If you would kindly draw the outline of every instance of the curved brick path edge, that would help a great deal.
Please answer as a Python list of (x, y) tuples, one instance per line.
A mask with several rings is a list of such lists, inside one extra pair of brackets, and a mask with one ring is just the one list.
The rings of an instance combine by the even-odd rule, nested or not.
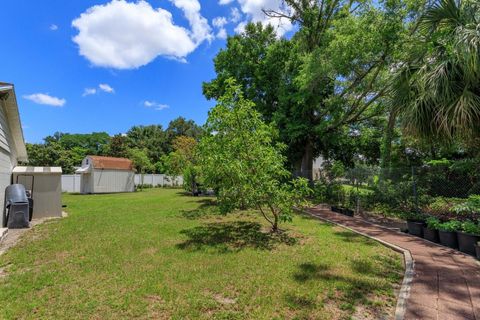
[(352, 218), (339, 214), (318, 206), (304, 211), (314, 217), (340, 226), (380, 242), (389, 247), (404, 254), (406, 271), (398, 299), (395, 319), (413, 320), (417, 319), (426, 320), (480, 320), (480, 264), (472, 257), (459, 252), (427, 241), (423, 239), (376, 225), (356, 217)]

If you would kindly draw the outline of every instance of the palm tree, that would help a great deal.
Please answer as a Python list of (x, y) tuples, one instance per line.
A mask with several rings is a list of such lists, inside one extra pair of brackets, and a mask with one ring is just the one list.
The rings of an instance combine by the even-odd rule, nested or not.
[(394, 79), (391, 92), (391, 100), (393, 104), (393, 114), (399, 113), (406, 132), (424, 138), (451, 141), (456, 138), (475, 137), (480, 137), (480, 3), (476, 0), (441, 0), (428, 7), (419, 22), (418, 29), (424, 48), (424, 53), (412, 63), (399, 68)]

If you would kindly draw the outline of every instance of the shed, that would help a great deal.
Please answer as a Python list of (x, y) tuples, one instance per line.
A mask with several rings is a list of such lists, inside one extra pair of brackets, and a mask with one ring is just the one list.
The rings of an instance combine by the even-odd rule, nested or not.
[[(15, 92), (12, 84), (0, 82), (0, 210), (3, 211), (4, 201), (4, 196), (5, 188), (12, 183), (12, 172), (17, 163), (23, 161), (27, 161), (27, 153), (23, 135)], [(0, 215), (0, 229), (3, 225), (3, 215)]]
[(107, 193), (132, 192), (136, 189), (134, 183), (135, 172), (132, 161), (125, 158), (120, 158), (97, 156), (87, 156), (82, 162), (81, 168), (75, 172), (81, 174), (80, 191), (83, 194)]
[(33, 208), (33, 219), (45, 218), (46, 217), (62, 217), (61, 191), (61, 179), (62, 171), (61, 167), (44, 167), (22, 166), (18, 166), (13, 169), (13, 182), (23, 184), (27, 190), (31, 190), (34, 203)]

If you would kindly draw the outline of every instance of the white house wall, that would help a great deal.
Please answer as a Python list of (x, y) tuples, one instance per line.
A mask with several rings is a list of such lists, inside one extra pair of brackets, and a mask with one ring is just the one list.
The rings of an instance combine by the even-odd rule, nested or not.
[(4, 191), (6, 187), (11, 184), (12, 169), (17, 165), (15, 149), (13, 146), (13, 140), (11, 136), (10, 129), (6, 120), (5, 103), (3, 100), (0, 100), (0, 196), (0, 209), (2, 213), (0, 216), (0, 228), (3, 224)]

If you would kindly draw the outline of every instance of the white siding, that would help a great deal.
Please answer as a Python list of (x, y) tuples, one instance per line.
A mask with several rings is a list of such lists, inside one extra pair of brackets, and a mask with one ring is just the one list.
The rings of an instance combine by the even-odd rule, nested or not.
[(92, 174), (93, 180), (93, 193), (103, 193), (126, 192), (134, 192), (134, 172), (130, 171), (122, 170), (94, 169)]
[(93, 181), (92, 177), (93, 173), (85, 173), (81, 174), (80, 192), (84, 194), (92, 193), (94, 192), (92, 183)]
[(13, 141), (11, 135), (10, 129), (6, 120), (6, 115), (4, 102), (0, 99), (0, 212), (2, 213), (0, 216), (0, 228), (3, 224), (4, 191), (6, 187), (11, 184), (11, 176), (13, 168), (17, 165), (16, 156), (14, 150), (13, 145)]

